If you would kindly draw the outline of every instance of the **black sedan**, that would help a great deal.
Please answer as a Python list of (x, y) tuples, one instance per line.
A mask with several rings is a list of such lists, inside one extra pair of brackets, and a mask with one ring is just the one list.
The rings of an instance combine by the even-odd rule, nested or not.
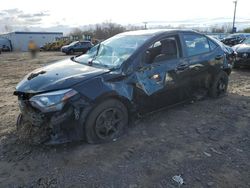
[(241, 66), (249, 66), (250, 68), (250, 38), (247, 39), (242, 43), (235, 46), (233, 48), (237, 53), (237, 55), (236, 60), (234, 64), (234, 68), (237, 68)]
[(28, 130), (29, 138), (39, 135), (33, 141), (46, 142), (50, 144), (64, 143), (75, 140), (85, 140), (89, 143), (98, 143), (107, 142), (117, 138), (123, 134), (133, 114), (143, 114), (171, 105), (190, 100), (197, 91), (204, 90), (212, 97), (217, 97), (225, 94), (228, 84), (228, 77), (231, 71), (231, 66), (226, 57), (227, 56), (222, 44), (202, 34), (188, 30), (143, 30), (123, 33), (117, 35), (102, 42), (89, 50), (86, 54), (54, 63), (31, 72), (17, 85), (14, 95), (18, 96), (19, 107), (21, 112), (17, 121), (17, 129), (20, 134)]

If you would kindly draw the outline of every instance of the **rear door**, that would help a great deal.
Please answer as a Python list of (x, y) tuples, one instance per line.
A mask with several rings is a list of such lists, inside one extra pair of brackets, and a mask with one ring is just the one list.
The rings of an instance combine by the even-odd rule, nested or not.
[(157, 109), (165, 106), (174, 104), (185, 99), (189, 96), (189, 86), (190, 82), (189, 71), (189, 65), (185, 58), (183, 58), (182, 54), (182, 50), (178, 34), (173, 36), (169, 36), (163, 37), (155, 41), (143, 52), (143, 56), (141, 66), (136, 73), (136, 100), (139, 104), (141, 112), (145, 112)]
[(75, 49), (76, 52), (82, 52), (83, 46), (83, 42), (80, 42), (76, 44)]
[(189, 68), (191, 81), (192, 93), (202, 88), (208, 88), (213, 72), (219, 70), (222, 63), (223, 63), (224, 55), (217, 44), (216, 44), (208, 38), (206, 36), (194, 33), (183, 33), (182, 38), (184, 47), (184, 52), (188, 62), (189, 62)]
[(91, 47), (91, 43), (89, 42), (83, 42), (83, 47), (82, 52), (84, 53), (88, 51)]

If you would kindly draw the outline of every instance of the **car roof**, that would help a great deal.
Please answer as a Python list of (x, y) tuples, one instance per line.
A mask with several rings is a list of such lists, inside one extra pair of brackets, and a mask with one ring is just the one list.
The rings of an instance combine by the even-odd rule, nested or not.
[(142, 30), (130, 31), (119, 34), (122, 35), (155, 35), (167, 33), (181, 32), (185, 31), (183, 32), (195, 32), (194, 30), (180, 29), (149, 29), (147, 30)]

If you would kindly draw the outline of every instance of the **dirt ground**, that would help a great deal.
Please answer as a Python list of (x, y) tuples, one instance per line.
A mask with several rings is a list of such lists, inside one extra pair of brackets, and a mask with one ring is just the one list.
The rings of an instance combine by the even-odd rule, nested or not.
[(179, 185), (171, 178), (175, 175), (181, 175), (185, 183), (180, 187), (200, 188), (204, 187), (246, 188), (250, 186), (250, 69), (243, 69), (234, 70), (231, 75), (228, 95), (219, 99), (213, 99), (207, 98), (170, 109), (154, 113), (136, 121), (124, 136), (118, 140), (111, 143), (96, 145), (91, 145), (81, 142), (54, 147), (40, 146), (31, 146), (20, 143), (17, 139), (15, 131), (15, 122), (19, 111), (16, 97), (12, 95), (16, 84), (30, 71), (51, 61), (68, 58), (59, 52), (55, 53), (38, 53), (38, 58), (31, 59), (28, 53), (4, 53), (0, 55), (0, 183), (0, 187), (82, 187), (105, 188), (138, 188), (144, 187), (157, 188), (175, 188)]

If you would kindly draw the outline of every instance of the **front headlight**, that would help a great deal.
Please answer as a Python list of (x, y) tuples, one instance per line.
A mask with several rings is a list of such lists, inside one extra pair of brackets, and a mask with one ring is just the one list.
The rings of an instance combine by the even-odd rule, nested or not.
[(65, 103), (65, 101), (77, 94), (77, 91), (76, 91), (72, 89), (64, 89), (66, 90), (62, 90), (36, 95), (29, 99), (30, 102), (33, 107), (37, 108), (43, 112), (49, 112), (56, 111), (60, 111), (63, 107)]

